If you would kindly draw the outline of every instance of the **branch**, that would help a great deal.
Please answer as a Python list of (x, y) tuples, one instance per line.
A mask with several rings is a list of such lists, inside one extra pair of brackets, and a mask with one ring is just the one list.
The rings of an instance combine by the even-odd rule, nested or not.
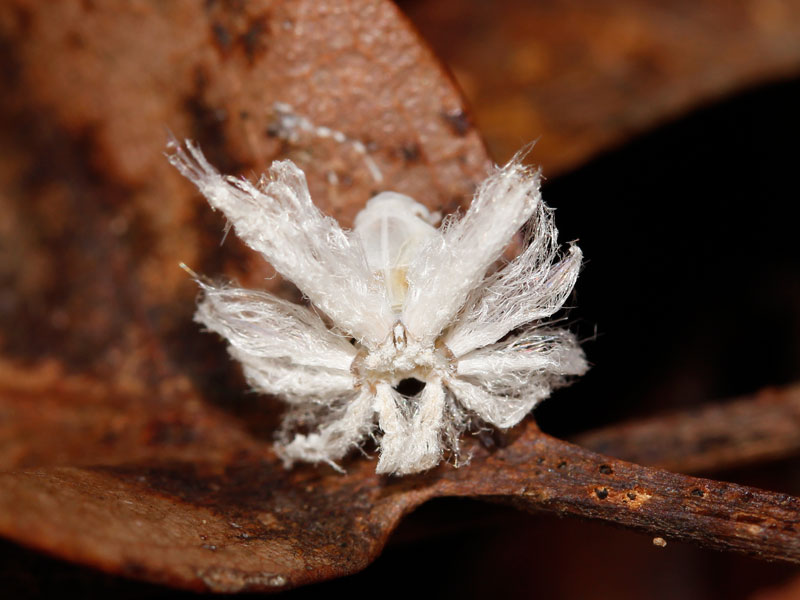
[(508, 447), (486, 459), (478, 470), (465, 469), (464, 485), (442, 485), (444, 495), (484, 495), (529, 511), (544, 511), (601, 520), (668, 539), (692, 542), (709, 548), (739, 552), (764, 559), (800, 563), (800, 499), (784, 494), (765, 491), (729, 483), (691, 477), (608, 458), (544, 434), (524, 436)]
[(800, 383), (781, 388), (767, 388), (753, 395), (728, 402), (703, 406), (697, 409), (630, 422), (582, 434), (574, 438), (572, 442), (602, 454), (618, 457), (632, 462), (688, 473), (716, 470), (792, 455), (800, 450)]

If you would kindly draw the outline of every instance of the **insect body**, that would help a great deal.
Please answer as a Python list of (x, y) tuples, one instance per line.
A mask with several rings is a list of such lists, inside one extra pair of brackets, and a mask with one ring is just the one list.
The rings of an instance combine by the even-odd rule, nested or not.
[[(290, 303), (264, 292), (204, 282), (195, 319), (228, 340), (230, 354), (241, 363), (249, 383), (258, 391), (282, 397), (289, 405), (277, 446), (287, 465), (295, 461), (326, 462), (338, 469), (337, 461), (372, 437), (378, 442), (378, 473), (409, 474), (437, 466), (447, 451), (458, 457), (460, 437), (474, 417), (502, 429), (516, 425), (541, 400), (588, 366), (573, 334), (547, 325), (546, 320), (561, 308), (576, 282), (582, 254), (575, 244), (560, 252), (551, 211), (541, 202), (538, 172), (525, 168), (517, 158), (493, 172), (479, 188), (469, 209), (460, 219), (449, 218), (439, 229), (427, 209), (407, 196), (387, 191), (371, 199), (356, 218), (354, 231), (343, 231), (335, 220), (322, 214), (312, 203), (303, 172), (290, 161), (277, 161), (257, 184), (219, 174), (190, 141), (183, 147), (172, 143), (171, 163), (200, 189), (212, 206), (225, 214), (239, 236), (304, 293), (313, 308)], [(500, 269), (491, 270), (514, 234), (526, 224), (527, 235), (523, 252)], [(418, 381), (417, 393), (406, 392), (403, 382)], [(310, 432), (297, 433), (299, 422)]]

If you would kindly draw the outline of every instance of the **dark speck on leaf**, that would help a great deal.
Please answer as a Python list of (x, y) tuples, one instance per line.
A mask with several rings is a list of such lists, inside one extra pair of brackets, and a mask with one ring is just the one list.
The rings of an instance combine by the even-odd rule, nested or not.
[(446, 112), (442, 113), (442, 116), (454, 132), (455, 133), (460, 136), (464, 136), (472, 127), (469, 117), (466, 113), (460, 110), (450, 112)]
[(232, 37), (226, 28), (221, 23), (214, 23), (212, 26), (212, 31), (216, 42), (221, 50), (225, 51), (229, 50), (233, 42)]

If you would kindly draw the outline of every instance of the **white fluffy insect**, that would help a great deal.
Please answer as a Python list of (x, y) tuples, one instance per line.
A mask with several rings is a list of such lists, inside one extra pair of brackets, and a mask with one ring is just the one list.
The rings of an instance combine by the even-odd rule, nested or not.
[[(541, 201), (539, 173), (523, 166), (519, 157), (493, 172), (481, 185), (463, 217), (448, 219), (437, 230), (428, 210), (411, 198), (394, 192), (381, 192), (357, 215), (354, 229), (347, 232), (313, 205), (303, 172), (289, 160), (276, 161), (258, 183), (221, 175), (189, 140), (183, 148), (173, 141), (169, 161), (199, 188), (213, 208), (223, 211), (238, 235), (306, 295), (310, 307), (288, 302), (265, 292), (203, 282), (196, 320), (228, 340), (230, 354), (241, 363), (248, 381), (257, 391), (282, 397), (290, 405), (277, 447), (288, 467), (295, 461), (326, 462), (338, 469), (337, 461), (371, 438), (379, 445), (378, 474), (412, 474), (438, 465), (447, 452), (458, 458), (460, 435), (477, 420), (505, 429), (516, 425), (552, 390), (588, 369), (583, 352), (572, 334), (545, 322), (561, 308), (574, 286), (581, 265), (582, 253), (575, 244), (560, 252), (551, 210)], [(501, 268), (492, 269), (513, 237), (527, 223), (525, 245), (520, 254)], [(310, 433), (295, 433), (299, 423)]]

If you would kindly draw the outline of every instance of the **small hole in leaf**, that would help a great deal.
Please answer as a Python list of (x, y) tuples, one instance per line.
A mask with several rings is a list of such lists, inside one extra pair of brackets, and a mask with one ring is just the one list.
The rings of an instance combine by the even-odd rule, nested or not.
[(397, 392), (406, 397), (413, 397), (419, 395), (425, 387), (426, 383), (415, 378), (407, 378), (400, 381), (394, 388)]

